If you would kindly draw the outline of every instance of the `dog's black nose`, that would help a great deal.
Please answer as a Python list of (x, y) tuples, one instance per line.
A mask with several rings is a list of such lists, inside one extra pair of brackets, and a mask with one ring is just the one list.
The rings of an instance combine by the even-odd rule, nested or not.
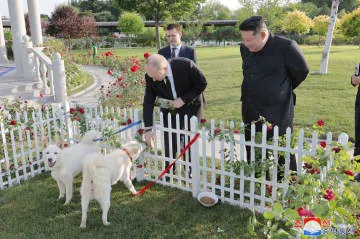
[(48, 158), (48, 162), (52, 162), (53, 161), (52, 158)]

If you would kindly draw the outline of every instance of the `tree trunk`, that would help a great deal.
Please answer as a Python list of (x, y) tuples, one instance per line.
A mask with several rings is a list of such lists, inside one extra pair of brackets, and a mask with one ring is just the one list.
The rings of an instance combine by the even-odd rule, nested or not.
[(156, 35), (156, 45), (158, 50), (160, 49), (161, 45), (160, 41), (159, 24), (160, 16), (159, 18), (160, 4), (158, 1), (158, 6), (156, 12), (155, 11), (154, 16)]
[(332, 41), (333, 34), (337, 17), (337, 14), (340, 0), (332, 0), (331, 14), (329, 23), (328, 30), (325, 42), (325, 44), (322, 56), (320, 70), (320, 74), (327, 74), (330, 49)]

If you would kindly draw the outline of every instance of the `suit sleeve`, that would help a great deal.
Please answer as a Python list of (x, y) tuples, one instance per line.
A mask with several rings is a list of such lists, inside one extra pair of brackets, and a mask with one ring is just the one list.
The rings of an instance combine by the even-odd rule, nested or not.
[(292, 81), (292, 89), (294, 89), (302, 83), (306, 78), (309, 72), (309, 68), (303, 55), (296, 42), (291, 40), (291, 44), (290, 43), (289, 47), (285, 48), (285, 64), (288, 72)]
[(152, 80), (146, 73), (145, 78), (146, 83), (145, 90), (145, 91), (143, 103), (143, 114), (144, 126), (146, 127), (153, 126), (153, 115), (154, 103), (156, 99), (157, 96), (155, 90), (153, 89), (153, 85)]
[(185, 102), (183, 103), (188, 103), (190, 102), (204, 91), (207, 85), (207, 82), (205, 77), (201, 71), (198, 68), (194, 62), (190, 61), (189, 68), (189, 78), (190, 76), (192, 83), (193, 81), (193, 87), (183, 95), (182, 94), (181, 99)]

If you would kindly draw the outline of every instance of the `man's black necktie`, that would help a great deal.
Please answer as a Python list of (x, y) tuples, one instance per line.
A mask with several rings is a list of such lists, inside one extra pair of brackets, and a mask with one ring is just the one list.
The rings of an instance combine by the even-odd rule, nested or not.
[(171, 48), (171, 58), (175, 58), (176, 57), (175, 52), (177, 48)]
[(164, 80), (166, 91), (167, 89), (167, 92), (171, 98), (172, 100), (173, 98), (173, 96), (171, 87), (171, 83), (167, 75)]

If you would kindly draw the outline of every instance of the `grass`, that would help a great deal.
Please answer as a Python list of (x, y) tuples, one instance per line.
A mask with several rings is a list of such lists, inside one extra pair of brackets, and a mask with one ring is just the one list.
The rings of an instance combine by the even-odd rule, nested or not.
[[(87, 229), (80, 229), (81, 213), (80, 194), (79, 196), (80, 177), (76, 178), (74, 196), (70, 205), (63, 205), (64, 200), (57, 200), (58, 190), (55, 182), (47, 172), (27, 181), (22, 184), (12, 188), (0, 191), (0, 238), (15, 239), (31, 238), (44, 239), (50, 238), (54, 239), (59, 238), (141, 238), (239, 238), (240, 234), (242, 239), (250, 238), (263, 238), (263, 236), (250, 236), (247, 230), (247, 223), (252, 213), (248, 210), (242, 209), (226, 204), (219, 204), (211, 208), (203, 208), (190, 193), (159, 185), (155, 185), (139, 197), (133, 197), (121, 182), (113, 186), (109, 219), (111, 225), (107, 227), (103, 226), (101, 220), (101, 210), (96, 202), (90, 203), (88, 214)], [(135, 183), (135, 187), (139, 189), (143, 187), (145, 183)], [(218, 228), (224, 231), (218, 233)]]
[[(359, 61), (359, 54), (360, 50), (358, 46), (332, 46), (329, 60), (328, 75), (318, 75), (323, 47), (315, 46), (300, 46), (310, 67), (311, 73), (303, 83), (295, 91), (297, 95), (297, 103), (295, 109), (295, 128), (303, 128), (310, 127), (320, 118), (324, 120), (328, 131), (333, 132), (335, 136), (342, 132), (346, 132), (352, 140), (354, 136), (354, 105), (357, 88), (350, 85), (350, 77), (353, 73), (355, 64)], [(217, 120), (241, 120), (241, 104), (240, 100), (242, 77), (241, 60), (239, 47), (205, 47), (196, 49), (199, 67), (204, 73), (208, 81), (208, 85), (205, 94), (208, 104), (205, 110), (205, 115), (207, 119), (213, 118)], [(131, 49), (120, 49), (114, 50), (114, 53), (124, 56), (129, 56), (136, 55), (142, 58), (144, 52), (154, 53), (157, 50), (153, 48), (135, 48)]]

